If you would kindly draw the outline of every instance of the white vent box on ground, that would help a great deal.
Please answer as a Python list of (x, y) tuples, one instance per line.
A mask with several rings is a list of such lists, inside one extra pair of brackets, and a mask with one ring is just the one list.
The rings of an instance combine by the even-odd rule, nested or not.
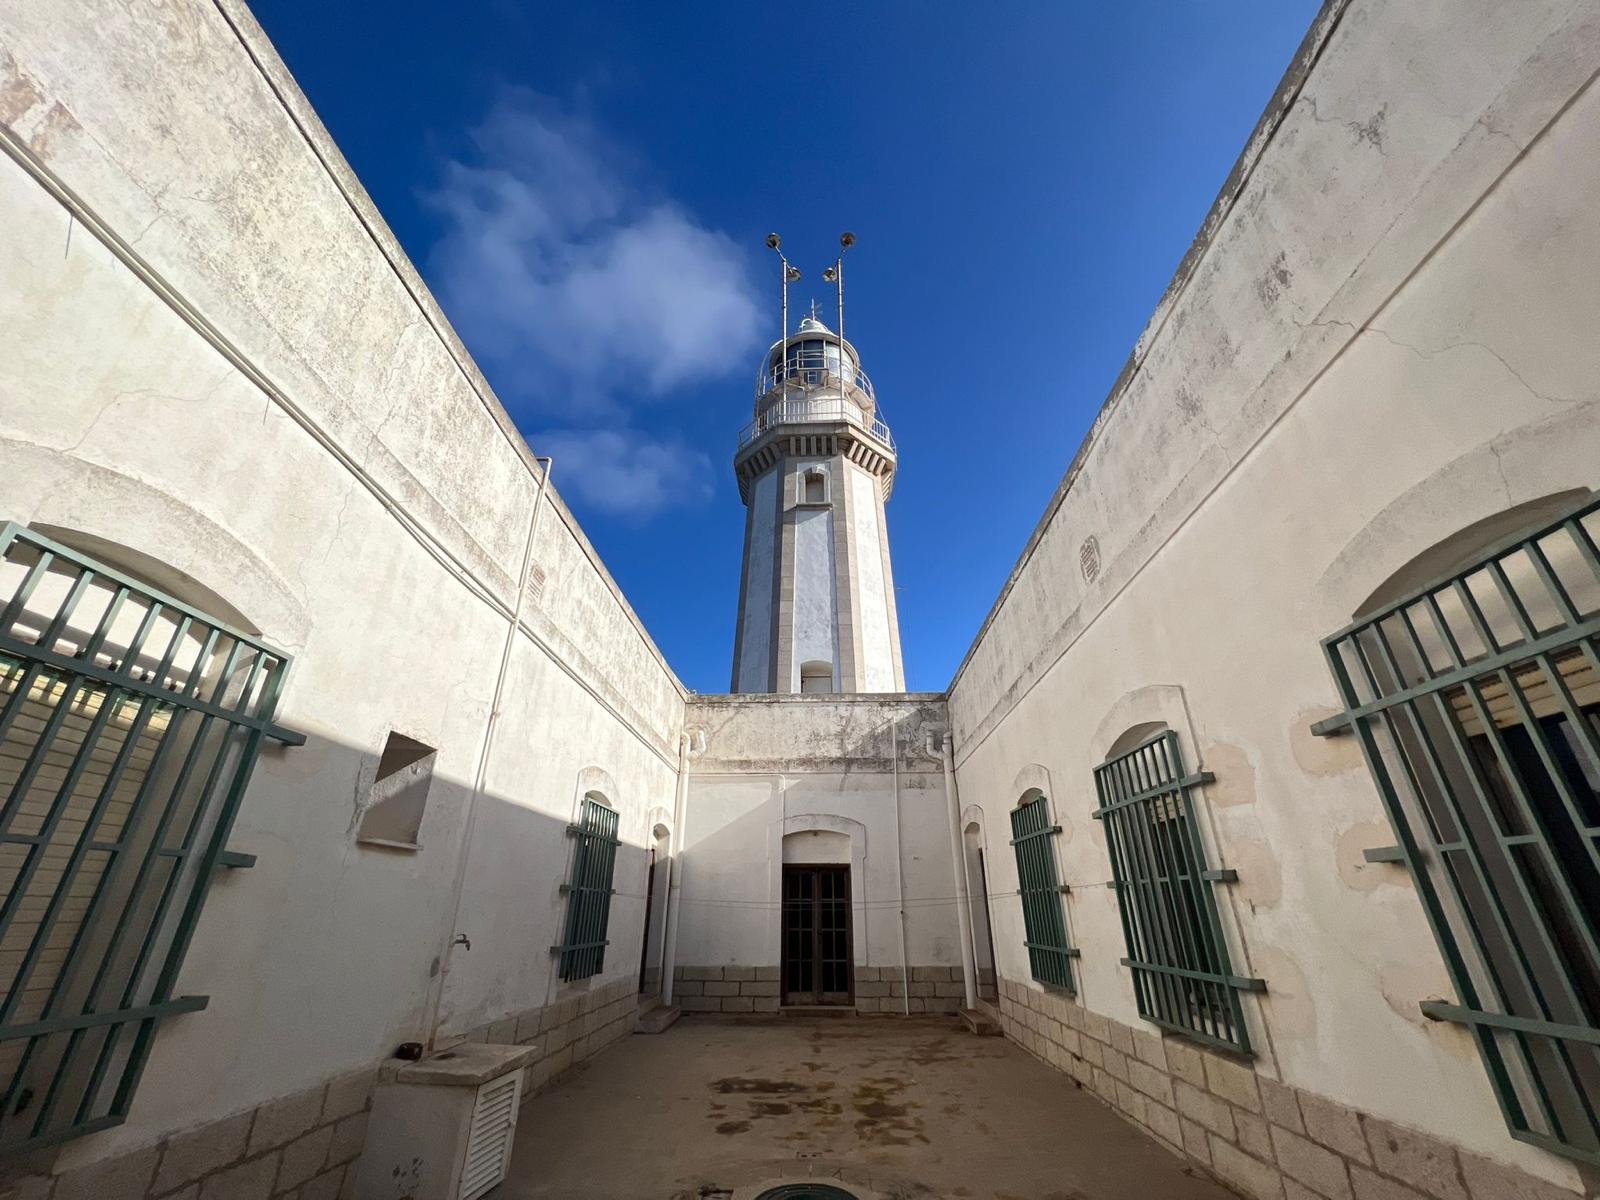
[(504, 1179), (511, 1155), (525, 1063), (534, 1055), (534, 1048), (506, 1045), (462, 1044), (415, 1062), (392, 1061), (382, 1068), (373, 1101), (366, 1144), (357, 1168), (356, 1200), (476, 1200)]

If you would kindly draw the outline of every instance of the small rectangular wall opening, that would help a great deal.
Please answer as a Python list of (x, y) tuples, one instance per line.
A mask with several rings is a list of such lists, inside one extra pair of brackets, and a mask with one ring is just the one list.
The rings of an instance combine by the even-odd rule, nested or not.
[(800, 674), (800, 692), (805, 693), (833, 693), (837, 690), (834, 685), (834, 674), (832, 662), (809, 661), (802, 664)]
[(393, 849), (416, 850), (437, 754), (436, 749), (408, 736), (391, 731), (387, 738), (357, 833), (357, 842)]

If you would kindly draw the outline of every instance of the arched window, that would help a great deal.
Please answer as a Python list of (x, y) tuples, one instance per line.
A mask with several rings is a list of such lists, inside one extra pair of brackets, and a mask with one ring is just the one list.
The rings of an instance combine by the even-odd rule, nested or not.
[(827, 504), (829, 500), (829, 481), (827, 472), (819, 467), (808, 469), (804, 474), (802, 488), (803, 502), (807, 504)]
[(579, 823), (571, 828), (575, 844), (567, 891), (568, 903), (563, 941), (558, 947), (560, 977), (568, 982), (584, 979), (602, 972), (608, 929), (619, 828), (619, 815), (599, 793), (589, 792), (583, 799)]
[[(119, 1122), (126, 1116), (144, 1058), (139, 1048), (160, 1020), (204, 1006), (204, 998), (172, 996), (174, 985), (216, 868), (249, 865), (227, 853), (227, 840), (264, 738), (294, 739), (272, 723), (289, 658), (243, 629), (146, 582), (160, 565), (128, 548), (101, 542), (101, 550), (145, 567), (136, 575), (39, 532), (0, 524), (0, 778), (11, 795), (0, 841), (8, 954), (0, 965), (0, 989), (10, 998), (1, 1031), (0, 1092), (31, 1097), (29, 1108), (10, 1113), (4, 1141), (8, 1152), (59, 1141)], [(168, 588), (188, 577), (165, 567)]]
[(1024, 794), (1011, 814), (1012, 842), (1016, 860), (1030, 971), (1035, 980), (1075, 992), (1070, 962), (1078, 953), (1068, 942), (1052, 839), (1061, 833), (1061, 825), (1051, 823), (1047, 798), (1035, 788)]
[(1209, 868), (1192, 789), (1211, 780), (1209, 773), (1187, 773), (1176, 733), (1159, 722), (1132, 726), (1116, 739), (1094, 776), (1100, 806), (1094, 816), (1102, 821), (1123, 925), (1139, 1013), (1147, 1020), (1209, 1044), (1247, 1053), (1251, 1050), (1238, 991), (1260, 989), (1261, 981), (1234, 976), (1214, 890), (1215, 881), (1232, 876)]
[(835, 692), (832, 663), (814, 660), (805, 662), (801, 665), (800, 680), (802, 693), (831, 693)]
[(1592, 494), (1508, 538), (1501, 518), (1478, 523), (1418, 554), (1364, 603), (1354, 624), (1324, 640), (1324, 648), (1345, 712), (1315, 730), (1357, 736), (1461, 1003), (1424, 1003), (1425, 1014), (1471, 1028), (1513, 1133), (1519, 1139), (1594, 1160), (1600, 1151), (1600, 884), (1600, 652), (1596, 645), (1600, 606), (1600, 500)]

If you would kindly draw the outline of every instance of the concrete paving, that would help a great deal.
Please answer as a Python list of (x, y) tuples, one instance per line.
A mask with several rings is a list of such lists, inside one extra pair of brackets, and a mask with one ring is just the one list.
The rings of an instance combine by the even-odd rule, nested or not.
[(870, 1200), (942, 1197), (983, 1200), (1234, 1200), (1232, 1194), (1204, 1177), (1058, 1073), (1001, 1038), (977, 1038), (948, 1018), (781, 1018), (760, 1023), (690, 1016), (659, 1036), (637, 1035), (618, 1043), (524, 1105), (504, 1200), (557, 1197), (612, 1200), (747, 1200), (767, 1185), (805, 1179), (828, 1180)]

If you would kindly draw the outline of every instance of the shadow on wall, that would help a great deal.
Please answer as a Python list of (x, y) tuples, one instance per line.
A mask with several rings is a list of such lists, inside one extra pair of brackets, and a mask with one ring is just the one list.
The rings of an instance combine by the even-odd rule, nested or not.
[[(415, 848), (359, 844), (354, 835), (359, 804), (375, 775), (380, 750), (311, 734), (302, 746), (265, 744), (224, 847), (240, 864), (215, 871), (186, 954), (173, 946), (170, 919), (150, 936), (116, 936), (124, 916), (180, 878), (181, 820), (160, 829), (163, 804), (154, 796), (141, 806), (120, 803), (123, 793), (142, 790), (137, 775), (112, 788), (111, 814), (60, 823), (40, 868), (22, 886), (34, 912), (58, 892), (81, 898), (104, 882), (115, 899), (97, 906), (67, 903), (47, 937), (51, 946), (82, 940), (79, 958), (44, 956), (32, 967), (10, 1025), (28, 1024), (75, 1012), (90, 998), (99, 1012), (177, 997), (207, 997), (204, 1010), (173, 1013), (158, 1023), (149, 1060), (132, 1095), (131, 1120), (149, 1135), (216, 1119), (324, 1083), (331, 1075), (371, 1068), (406, 1041), (429, 1042), (430, 1010), (439, 1003), (438, 1038), (514, 1042), (527, 1012), (601, 997), (621, 1015), (637, 990), (648, 863), (640, 805), (627, 805), (616, 859), (603, 968), (591, 979), (566, 983), (557, 977), (575, 843), (566, 820), (495, 793), (478, 797), (458, 922), (451, 928), (452, 899), (471, 784), (454, 772), (438, 771), (429, 781)], [(4, 1086), (32, 1090), (35, 1114), (51, 1114), (43, 1131), (26, 1119), (8, 1123), (6, 1148), (19, 1148), (44, 1132), (66, 1134), (121, 1115), (114, 1100), (141, 1025), (135, 1020), (74, 1038), (70, 1030), (6, 1042)], [(90, 854), (73, 873), (65, 863), (86, 829), (103, 841), (114, 818), (127, 833), (127, 869), (116, 883), (115, 856)], [(100, 724), (99, 759), (115, 755), (138, 712), (131, 706)], [(108, 776), (88, 774), (67, 797), (68, 810), (94, 805)], [(67, 720), (54, 745), (75, 758), (93, 724)], [(438, 1000), (440, 955), (455, 933), (458, 937)], [(24, 948), (41, 923), (34, 915), (32, 929), (14, 923), (10, 936)], [(0, 759), (29, 748), (12, 735), (0, 745)], [(92, 999), (82, 991), (103, 973), (113, 984)], [(161, 968), (182, 964), (169, 987), (158, 983)], [(77, 980), (57, 994), (54, 987), (70, 969)], [(93, 1138), (68, 1150), (93, 1155)], [(18, 983), (17, 955), (8, 966), (11, 984)], [(90, 1081), (103, 1060), (102, 1085)], [(30, 792), (23, 811), (38, 809)]]

